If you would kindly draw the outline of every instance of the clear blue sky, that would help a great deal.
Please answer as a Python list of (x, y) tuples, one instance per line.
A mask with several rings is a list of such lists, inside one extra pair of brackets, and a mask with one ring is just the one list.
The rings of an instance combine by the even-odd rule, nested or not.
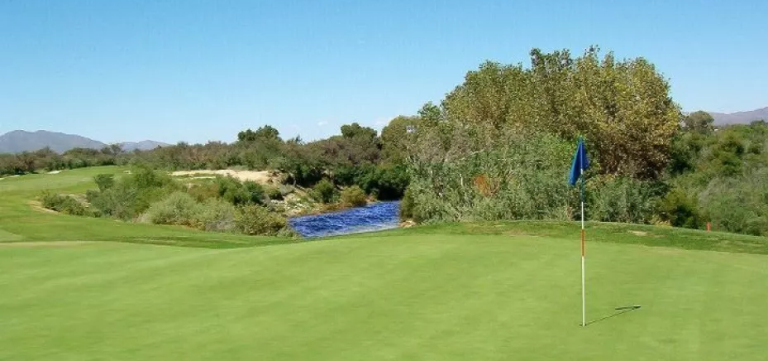
[(768, 106), (768, 1), (543, 1), (312, 1), (156, 0), (150, 1), (0, 0), (0, 133), (16, 129), (64, 131), (108, 142), (151, 139), (169, 142), (219, 140), (232, 141), (239, 130), (271, 123), (286, 137), (298, 134), (308, 140), (337, 133), (339, 125), (355, 121), (378, 128), (397, 114), (414, 114), (426, 101), (438, 101), (463, 79), (464, 74), (486, 60), (528, 64), (530, 48), (537, 47), (547, 51), (566, 48), (578, 55), (592, 43), (621, 57), (647, 57), (671, 81), (673, 98), (686, 110), (739, 111)]

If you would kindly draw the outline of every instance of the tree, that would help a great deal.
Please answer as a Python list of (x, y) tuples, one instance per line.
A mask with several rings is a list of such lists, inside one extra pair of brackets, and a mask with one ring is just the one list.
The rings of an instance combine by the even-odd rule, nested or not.
[(279, 131), (275, 128), (269, 125), (267, 125), (258, 128), (255, 132), (250, 129), (245, 130), (238, 133), (238, 141), (243, 142), (250, 142), (270, 140), (279, 140)]
[[(436, 133), (431, 147), (444, 153), (448, 148), (460, 153), (477, 151), (503, 134), (502, 129), (522, 128), (554, 134), (565, 140), (572, 140), (584, 134), (592, 145), (597, 170), (602, 173), (647, 178), (657, 178), (669, 163), (669, 150), (680, 123), (680, 107), (670, 99), (668, 82), (658, 74), (653, 64), (642, 58), (617, 61), (611, 52), (600, 59), (598, 47), (591, 47), (581, 56), (573, 59), (567, 50), (544, 53), (537, 49), (531, 50), (531, 68), (525, 69), (520, 65), (506, 65), (486, 61), (477, 70), (468, 72), (463, 83), (447, 95), (437, 110), (429, 103), (422, 111), (430, 117), (422, 116), (424, 126), (441, 126), (441, 131)], [(450, 145), (448, 134), (458, 132), (466, 135), (453, 140), (459, 144)], [(464, 145), (462, 150), (453, 145)]]
[(381, 134), (382, 152), (382, 156), (385, 161), (396, 164), (403, 163), (407, 155), (408, 141), (409, 135), (419, 127), (420, 121), (420, 117), (414, 116), (398, 116), (390, 121), (388, 125), (383, 128)]
[(708, 113), (704, 111), (697, 111), (683, 117), (683, 129), (687, 131), (700, 133), (705, 134), (710, 134), (714, 129), (714, 120), (712, 116)]

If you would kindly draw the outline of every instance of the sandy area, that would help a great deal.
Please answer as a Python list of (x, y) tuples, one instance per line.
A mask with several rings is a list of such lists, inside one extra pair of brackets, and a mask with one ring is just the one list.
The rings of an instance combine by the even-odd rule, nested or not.
[(229, 175), (242, 181), (252, 181), (263, 184), (272, 183), (275, 177), (273, 173), (268, 171), (247, 171), (225, 170), (197, 170), (193, 171), (177, 171), (172, 173), (173, 176), (191, 176), (197, 178), (209, 178), (212, 176), (220, 175), (225, 176)]

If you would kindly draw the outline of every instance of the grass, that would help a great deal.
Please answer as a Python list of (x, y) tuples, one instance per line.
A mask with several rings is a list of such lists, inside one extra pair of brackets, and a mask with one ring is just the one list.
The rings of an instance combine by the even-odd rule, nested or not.
[(33, 201), (46, 189), (61, 193), (84, 193), (89, 189), (94, 189), (93, 176), (100, 174), (121, 174), (124, 170), (117, 167), (95, 167), (53, 174), (42, 174), (2, 179), (0, 183), (0, 242), (23, 242), (102, 241), (214, 248), (232, 248), (291, 243), (295, 240), (216, 233), (210, 233), (177, 227), (127, 223), (112, 220), (69, 216), (47, 212), (35, 207)]
[[(763, 360), (768, 350), (765, 340), (768, 265), (763, 238), (650, 227), (592, 224), (588, 233), (587, 304), (588, 327), (581, 328), (578, 226), (574, 224), (522, 222), (432, 226), (290, 244), (268, 239), (211, 234), (170, 227), (143, 226), (32, 211), (26, 201), (43, 187), (58, 187), (73, 193), (88, 188), (86, 173), (120, 170), (111, 168), (29, 177), (29, 183), (22, 177), (0, 181), (0, 268), (0, 360), (407, 360), (673, 360)], [(137, 244), (164, 235), (180, 244), (202, 248)], [(621, 314), (615, 307), (642, 304), (641, 309)], [(237, 248), (222, 249), (210, 244), (218, 241)], [(75, 243), (89, 240), (117, 240), (121, 242)], [(240, 247), (268, 244), (273, 247)]]

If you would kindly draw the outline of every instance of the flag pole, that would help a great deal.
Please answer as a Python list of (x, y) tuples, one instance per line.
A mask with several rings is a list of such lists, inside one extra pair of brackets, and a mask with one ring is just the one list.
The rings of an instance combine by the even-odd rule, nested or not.
[[(582, 292), (582, 327), (586, 326), (586, 309), (585, 305), (586, 301), (585, 294), (585, 226), (584, 203), (584, 187), (583, 164), (580, 164), (581, 186), (581, 270)], [(583, 160), (580, 162), (583, 163)]]

